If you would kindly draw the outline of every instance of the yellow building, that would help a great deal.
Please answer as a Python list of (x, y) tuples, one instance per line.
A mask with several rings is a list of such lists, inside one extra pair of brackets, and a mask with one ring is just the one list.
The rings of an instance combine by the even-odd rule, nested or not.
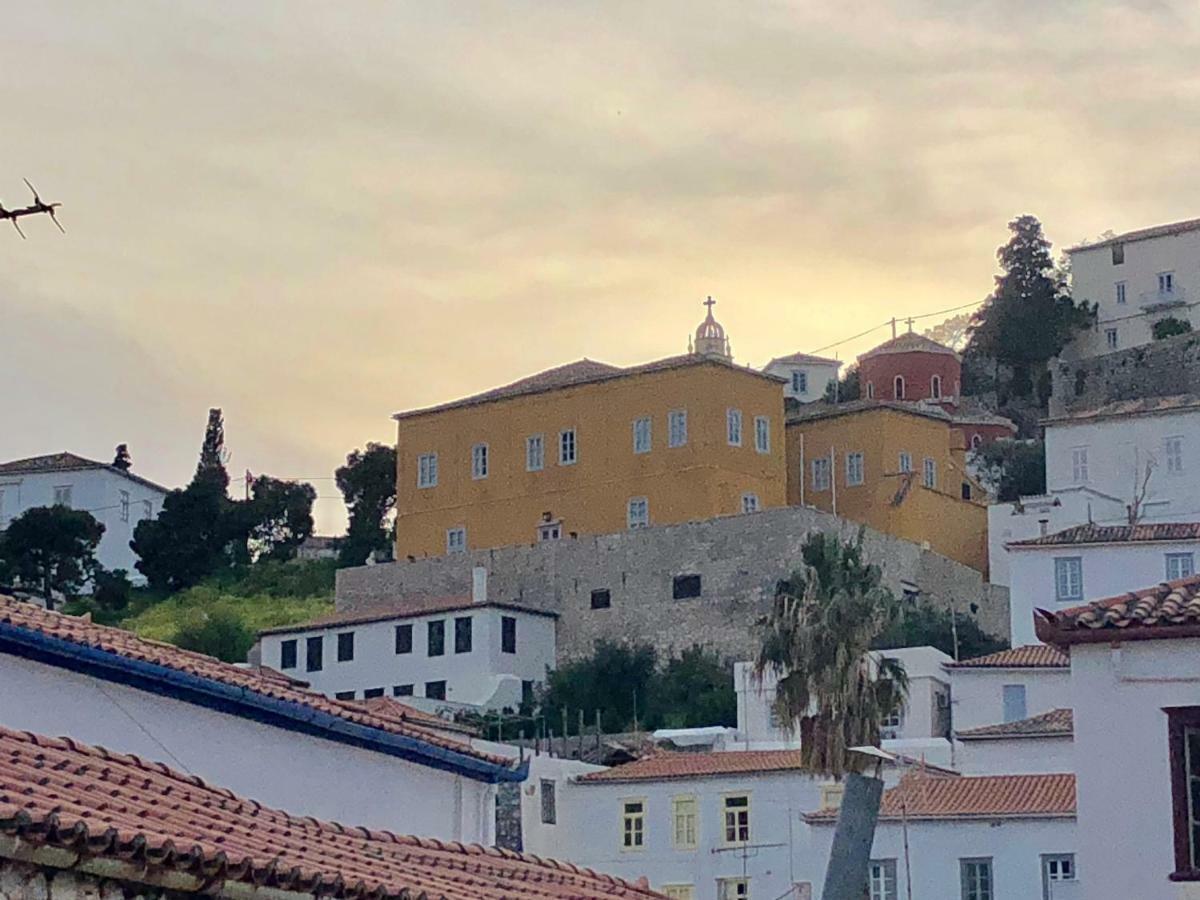
[(961, 434), (953, 430), (951, 417), (939, 408), (920, 404), (879, 400), (864, 400), (835, 405), (811, 404), (787, 413), (788, 504), (814, 506), (917, 544), (927, 543), (932, 550), (983, 572), (987, 571), (987, 497), (966, 472)]
[(398, 414), (396, 552), (399, 559), (621, 531), (630, 528), (707, 519), (785, 505), (784, 400), (781, 380), (734, 364), (727, 358), (728, 342), (710, 314), (697, 332), (696, 352), (624, 369), (585, 359), (532, 376), (501, 388), (441, 406)]

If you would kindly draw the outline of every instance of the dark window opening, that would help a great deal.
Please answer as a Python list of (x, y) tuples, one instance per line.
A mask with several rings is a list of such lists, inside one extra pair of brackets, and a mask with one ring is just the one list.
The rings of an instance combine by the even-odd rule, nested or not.
[(524, 708), (531, 708), (535, 702), (534, 689), (534, 681), (530, 680), (522, 680), (522, 693), (521, 706)]
[(964, 481), (961, 485), (961, 498), (964, 500), (972, 500), (972, 492), (970, 483)]
[(404, 654), (411, 653), (413, 649), (413, 628), (412, 624), (404, 624), (396, 626), (395, 633), (395, 652), (398, 654)]
[(445, 649), (445, 623), (443, 620), (433, 621), (428, 623), (427, 644), (427, 656), (432, 657), (444, 655)]
[(446, 683), (443, 679), (438, 681), (425, 682), (425, 697), (429, 699), (442, 700), (446, 700)]
[(517, 632), (517, 620), (513, 617), (501, 616), (501, 650), (505, 653), (516, 654)]
[(470, 653), (472, 649), (472, 619), (469, 617), (455, 618), (454, 641), (455, 645), (454, 649), (456, 654)]
[(1168, 719), (1169, 763), (1171, 782), (1175, 867), (1175, 872), (1170, 876), (1172, 881), (1200, 881), (1200, 808), (1192, 799), (1200, 795), (1200, 707), (1166, 708)]
[(297, 640), (286, 640), (281, 643), (280, 658), (280, 669), (292, 669), (296, 667), (297, 663)]
[(394, 685), (392, 691), (393, 696), (413, 696), (414, 692), (414, 685), (410, 684)]
[(606, 609), (611, 607), (611, 593), (609, 589), (600, 589), (591, 591), (591, 609)]
[(335, 692), (335, 698), (339, 700), (355, 700), (355, 691), (349, 691)]
[(306, 670), (310, 672), (317, 671), (321, 671), (323, 667), (323, 637), (311, 637), (306, 640)]
[(353, 661), (354, 656), (354, 633), (351, 632), (337, 634), (337, 662)]
[(384, 690), (381, 686), (380, 688), (366, 689), (363, 694), (364, 699), (370, 699), (384, 696)]
[(1125, 255), (1124, 251), (1125, 249), (1123, 244), (1114, 244), (1111, 249), (1112, 263), (1114, 265), (1120, 265), (1124, 263)]
[(697, 574), (683, 575), (675, 576), (673, 582), (673, 599), (687, 599), (701, 596), (701, 576)]
[(556, 786), (554, 781), (549, 779), (540, 779), (541, 799), (541, 822), (544, 824), (556, 824), (556, 803), (555, 790)]

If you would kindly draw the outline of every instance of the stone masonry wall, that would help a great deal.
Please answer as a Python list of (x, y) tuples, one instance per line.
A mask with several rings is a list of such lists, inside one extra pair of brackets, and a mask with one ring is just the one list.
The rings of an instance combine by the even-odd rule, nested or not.
[(163, 900), (186, 896), (176, 892), (110, 879), (104, 879), (71, 870), (55, 870), (28, 863), (0, 858), (0, 900)]
[[(559, 662), (588, 654), (598, 639), (653, 643), (664, 656), (701, 643), (728, 657), (747, 658), (757, 646), (753, 625), (769, 608), (776, 583), (796, 566), (804, 540), (813, 530), (833, 531), (852, 539), (861, 526), (817, 510), (785, 506), (753, 514), (611, 534), (341, 570), (337, 574), (336, 604), (340, 612), (401, 602), (405, 597), (469, 595), (474, 565), (489, 569), (489, 598), (558, 612), (557, 651)], [(933, 600), (975, 617), (988, 633), (1008, 635), (1008, 590), (987, 584), (979, 572), (906, 541), (867, 529), (863, 538), (867, 560), (881, 566), (887, 585), (898, 595), (914, 587)], [(701, 576), (701, 596), (689, 599), (673, 599), (673, 577), (687, 573)], [(592, 590), (610, 590), (611, 608), (591, 609)]]
[(1092, 409), (1113, 401), (1194, 393), (1200, 395), (1200, 333), (1188, 333), (1145, 345), (1080, 360), (1061, 360), (1052, 364), (1053, 383), (1049, 409), (1051, 417), (1075, 411)]

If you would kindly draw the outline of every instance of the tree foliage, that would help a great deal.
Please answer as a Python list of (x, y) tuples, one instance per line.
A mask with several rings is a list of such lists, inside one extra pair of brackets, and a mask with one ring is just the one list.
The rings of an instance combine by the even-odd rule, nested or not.
[(0, 555), (3, 559), (6, 576), (25, 586), (36, 588), (48, 597), (58, 594), (69, 597), (79, 592), (98, 570), (95, 552), (105, 529), (90, 513), (57, 505), (50, 507), (33, 507), (13, 519), (0, 537)]
[(315, 488), (311, 484), (277, 479), (267, 476), (255, 477), (251, 489), (252, 495), (248, 505), (248, 533), (251, 543), (257, 550), (260, 558), (286, 560), (294, 557), (299, 546), (313, 533), (312, 508), (317, 496)]
[(225, 466), (228, 456), (225, 446), (224, 424), (222, 410), (217, 407), (209, 410), (207, 423), (197, 468), (192, 483), (199, 485), (208, 485), (223, 495), (228, 491), (229, 477)]
[(1155, 322), (1152, 327), (1152, 333), (1155, 340), (1162, 340), (1171, 337), (1191, 332), (1192, 328), (1191, 322), (1187, 320), (1173, 317), (1166, 317)]
[(374, 551), (386, 549), (390, 541), (385, 523), (395, 503), (396, 483), (396, 455), (393, 447), (376, 443), (369, 443), (365, 450), (356, 449), (349, 454), (345, 465), (335, 471), (336, 482), (343, 495), (349, 514), (347, 535), (339, 547), (339, 563), (344, 566), (361, 566)]
[(979, 472), (981, 481), (999, 502), (1017, 502), (1021, 496), (1041, 496), (1046, 490), (1045, 446), (1042, 440), (997, 440), (971, 452), (970, 460)]
[(843, 542), (834, 534), (813, 533), (801, 548), (802, 566), (778, 586), (771, 613), (762, 620), (763, 640), (755, 667), (759, 675), (769, 671), (778, 677), (775, 710), (783, 721), (799, 728), (803, 763), (811, 771), (838, 777), (862, 767), (862, 761), (847, 751), (854, 746), (879, 745), (881, 721), (905, 701), (908, 679), (899, 661), (869, 655), (870, 645), (896, 621), (899, 606), (883, 584), (880, 570), (863, 559), (861, 532), (856, 542)]
[(872, 642), (873, 649), (890, 649), (906, 647), (932, 646), (957, 659), (969, 659), (1006, 649), (1009, 642), (987, 634), (973, 618), (936, 607), (926, 600), (912, 605), (903, 605), (896, 620)]
[(100, 570), (96, 572), (93, 585), (92, 600), (96, 607), (107, 612), (116, 613), (125, 610), (128, 606), (132, 595), (133, 587), (126, 570), (118, 568), (113, 570)]
[(830, 403), (839, 403), (861, 399), (861, 387), (860, 374), (857, 365), (852, 364), (845, 369), (840, 379), (831, 380), (826, 389), (823, 400)]
[(234, 611), (221, 608), (205, 613), (199, 621), (186, 625), (176, 633), (174, 641), (180, 647), (209, 655), (228, 662), (244, 662), (257, 636)]

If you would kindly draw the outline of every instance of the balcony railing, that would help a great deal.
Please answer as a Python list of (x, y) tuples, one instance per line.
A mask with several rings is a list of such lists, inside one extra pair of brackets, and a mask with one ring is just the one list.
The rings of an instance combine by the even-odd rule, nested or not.
[(1148, 309), (1162, 309), (1185, 304), (1188, 300), (1187, 294), (1181, 286), (1175, 285), (1169, 290), (1155, 290), (1144, 292), (1139, 295), (1140, 305)]

